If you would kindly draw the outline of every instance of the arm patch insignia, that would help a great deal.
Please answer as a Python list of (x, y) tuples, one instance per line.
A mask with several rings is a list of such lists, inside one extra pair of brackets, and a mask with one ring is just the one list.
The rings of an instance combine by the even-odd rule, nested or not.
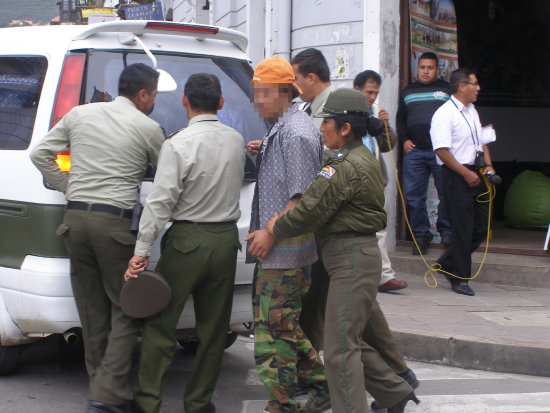
[(318, 175), (323, 177), (327, 179), (331, 179), (331, 178), (336, 172), (336, 170), (330, 166), (324, 166), (320, 172), (319, 171)]

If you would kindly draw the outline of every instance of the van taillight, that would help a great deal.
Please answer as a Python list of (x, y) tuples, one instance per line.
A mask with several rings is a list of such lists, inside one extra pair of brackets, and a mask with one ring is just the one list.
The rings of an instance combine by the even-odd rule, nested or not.
[(69, 150), (65, 151), (64, 151), (57, 154), (56, 162), (61, 172), (69, 172), (71, 165), (70, 155), (70, 151)]
[(57, 91), (55, 101), (52, 120), (51, 119), (50, 129), (54, 127), (61, 118), (75, 106), (79, 105), (82, 85), (85, 61), (86, 55), (67, 55), (64, 62), (60, 80)]
[[(50, 129), (54, 127), (62, 118), (63, 116), (80, 103), (80, 99), (85, 61), (85, 55), (67, 55), (65, 58), (59, 83), (56, 95), (52, 119), (50, 125)], [(56, 161), (59, 167), (62, 172), (69, 172), (70, 168), (70, 151), (63, 151), (58, 154)]]

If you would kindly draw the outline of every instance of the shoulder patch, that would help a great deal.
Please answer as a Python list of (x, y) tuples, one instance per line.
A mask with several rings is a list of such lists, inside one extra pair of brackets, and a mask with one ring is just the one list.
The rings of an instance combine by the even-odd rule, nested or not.
[(319, 171), (318, 175), (323, 177), (327, 179), (331, 179), (331, 178), (336, 172), (336, 171), (333, 167), (326, 165), (328, 166), (324, 166), (320, 172)]

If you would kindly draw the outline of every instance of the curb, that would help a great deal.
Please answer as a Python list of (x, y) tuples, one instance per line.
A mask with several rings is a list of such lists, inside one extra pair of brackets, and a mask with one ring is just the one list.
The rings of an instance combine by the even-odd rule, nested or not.
[[(521, 286), (533, 288), (545, 288), (550, 289), (550, 261), (548, 257), (532, 256), (522, 256), (507, 254), (499, 254), (494, 253), (488, 254), (483, 267), (478, 277), (475, 278), (474, 282), (490, 283), (502, 285), (508, 285)], [(390, 259), (394, 270), (398, 273), (408, 273), (423, 277), (427, 269), (420, 256), (412, 256), (409, 250), (405, 251), (402, 246), (397, 248), (394, 252), (390, 253)], [(472, 275), (478, 270), (483, 254), (476, 251), (472, 256)], [(425, 257), (429, 264), (434, 264), (442, 250), (436, 251), (431, 251)], [(445, 280), (442, 274), (440, 280)]]
[(434, 332), (428, 335), (420, 331), (404, 329), (394, 329), (392, 333), (403, 355), (408, 359), (417, 361), (463, 368), (508, 373), (550, 377), (550, 345), (546, 343), (523, 342), (519, 341), (509, 342), (499, 342), (485, 338), (464, 336), (449, 336)]

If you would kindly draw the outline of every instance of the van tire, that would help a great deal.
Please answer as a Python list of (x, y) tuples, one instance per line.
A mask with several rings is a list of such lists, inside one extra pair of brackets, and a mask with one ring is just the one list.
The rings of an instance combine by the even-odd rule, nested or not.
[(0, 375), (6, 375), (13, 372), (18, 362), (22, 351), (24, 347), (20, 345), (8, 346), (4, 346), (0, 345)]
[[(194, 353), (196, 352), (198, 345), (198, 340), (191, 339), (191, 340), (178, 339), (177, 341), (184, 350)], [(238, 332), (228, 332), (225, 345), (224, 344), (224, 349), (228, 349), (230, 347), (234, 344), (238, 337)]]

